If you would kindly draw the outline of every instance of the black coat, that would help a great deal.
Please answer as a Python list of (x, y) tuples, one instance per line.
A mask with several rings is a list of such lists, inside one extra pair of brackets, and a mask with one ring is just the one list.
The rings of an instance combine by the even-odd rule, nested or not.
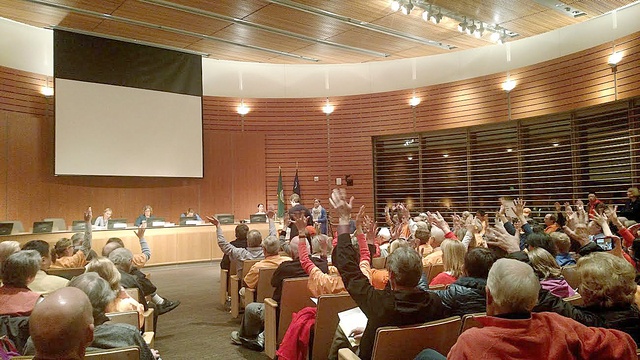
[(462, 316), (466, 314), (480, 313), (486, 311), (486, 297), (485, 293), (486, 279), (481, 278), (461, 277), (452, 284), (445, 290), (436, 291), (437, 295), (441, 298), (442, 303), (446, 310), (446, 316)]

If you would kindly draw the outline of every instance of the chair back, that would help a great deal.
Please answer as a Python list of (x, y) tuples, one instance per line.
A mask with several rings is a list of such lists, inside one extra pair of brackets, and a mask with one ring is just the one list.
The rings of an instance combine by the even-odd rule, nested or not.
[(264, 299), (267, 298), (272, 297), (275, 289), (271, 284), (271, 280), (276, 269), (277, 268), (271, 268), (269, 269), (260, 269), (257, 287), (256, 302), (264, 302)]
[(107, 313), (105, 314), (111, 322), (116, 323), (122, 323), (131, 325), (137, 328), (139, 327), (138, 320), (139, 322), (138, 311), (128, 311), (126, 312), (119, 312)]
[(565, 298), (563, 298), (563, 300), (575, 306), (579, 306), (583, 305), (584, 301), (580, 294), (577, 293), (572, 296)]
[(442, 264), (435, 264), (431, 265), (428, 275), (428, 283), (432, 283), (431, 282), (436, 276), (444, 271), (444, 265)]
[(55, 231), (66, 231), (67, 229), (65, 220), (62, 218), (46, 218), (42, 220), (45, 221), (49, 221), (53, 222), (53, 225), (52, 230)]
[[(239, 279), (242, 285), (244, 286), (244, 282), (243, 279), (244, 277), (249, 271), (253, 265), (262, 260), (264, 260), (262, 257), (261, 259), (257, 259), (247, 260), (242, 261), (243, 265), (242, 266), (242, 278)], [(236, 269), (236, 271), (236, 276), (238, 273)]]
[(487, 316), (485, 312), (482, 313), (468, 314), (467, 314), (462, 317), (462, 323), (460, 331), (460, 334), (469, 329), (475, 327), (481, 328), (484, 326), (478, 320), (479, 318), (483, 318)]
[(433, 349), (441, 354), (447, 354), (457, 340), (459, 333), (462, 319), (458, 316), (451, 317), (418, 325), (403, 327), (394, 327), (396, 326), (382, 327), (377, 329), (372, 356), (372, 360), (385, 360), (389, 359), (400, 360), (409, 360), (413, 359), (423, 350), (427, 348)]
[(313, 347), (312, 360), (324, 360), (328, 358), (331, 345), (337, 326), (339, 322), (338, 313), (358, 306), (348, 293), (345, 294), (339, 294), (323, 295), (318, 298), (317, 311), (314, 336), (313, 341)]
[(81, 267), (77, 268), (51, 268), (47, 270), (46, 271), (47, 274), (52, 275), (59, 276), (65, 278), (69, 280), (84, 273), (86, 269), (84, 267)]
[(562, 268), (561, 273), (567, 282), (572, 288), (577, 289), (581, 282), (581, 280), (576, 265), (569, 265)]
[(386, 267), (386, 262), (387, 258), (385, 257), (377, 257), (371, 259), (371, 264), (372, 268), (379, 269), (385, 269)]
[(233, 260), (231, 260), (230, 263), (229, 271), (229, 275), (236, 275), (237, 273), (237, 262)]
[(125, 347), (112, 349), (96, 352), (90, 352), (85, 354), (85, 359), (98, 360), (140, 360), (140, 349), (136, 346), (132, 346), (130, 347)]
[(308, 277), (301, 277), (299, 278), (292, 278), (283, 280), (282, 291), (282, 295), (280, 303), (280, 309), (277, 334), (277, 344), (280, 344), (284, 336), (286, 331), (290, 324), (292, 319), (293, 313), (299, 311), (305, 307), (314, 307), (315, 305), (311, 298), (312, 296), (307, 287)]

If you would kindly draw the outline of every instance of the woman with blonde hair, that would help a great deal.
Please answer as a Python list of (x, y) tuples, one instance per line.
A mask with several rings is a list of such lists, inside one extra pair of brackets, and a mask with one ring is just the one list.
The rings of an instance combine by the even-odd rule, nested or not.
[(546, 250), (540, 247), (529, 249), (528, 255), (531, 265), (539, 279), (541, 287), (557, 297), (566, 298), (575, 295), (576, 291), (568, 284), (561, 274), (561, 269), (558, 265), (554, 257)]
[(120, 284), (121, 275), (116, 266), (107, 258), (101, 256), (90, 261), (86, 268), (86, 272), (95, 272), (102, 278), (108, 282), (112, 290), (116, 293), (116, 300), (107, 306), (107, 312), (116, 312), (137, 311), (139, 315), (139, 327), (144, 326), (144, 306), (129, 296), (125, 290)]
[(435, 276), (429, 284), (430, 286), (442, 284), (443, 285), (449, 285), (453, 283), (464, 274), (464, 260), (466, 252), (464, 244), (457, 240), (446, 239), (441, 243), (442, 253), (442, 259), (445, 271)]

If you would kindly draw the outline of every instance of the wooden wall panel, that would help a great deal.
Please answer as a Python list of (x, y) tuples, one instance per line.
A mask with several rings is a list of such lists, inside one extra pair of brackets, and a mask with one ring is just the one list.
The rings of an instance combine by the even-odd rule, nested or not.
[[(114, 215), (134, 219), (147, 202), (153, 206), (156, 214), (173, 220), (189, 206), (198, 208), (202, 214), (235, 212), (237, 220), (252, 214), (258, 201), (275, 206), (279, 166), (282, 170), (285, 199), (290, 196), (297, 163), (304, 205), (311, 206), (313, 198), (320, 198), (325, 208), (330, 208), (327, 199), (337, 177), (352, 176), (355, 185), (348, 189), (358, 204), (365, 204), (370, 212), (373, 208), (373, 169), (372, 136), (421, 132), (508, 121), (508, 107), (510, 102), (512, 120), (559, 113), (584, 107), (605, 104), (615, 100), (616, 89), (618, 100), (630, 99), (640, 95), (640, 32), (615, 41), (616, 49), (624, 52), (624, 58), (618, 67), (616, 88), (613, 74), (606, 62), (614, 44), (607, 44), (533, 66), (510, 70), (510, 76), (517, 81), (517, 87), (508, 95), (500, 88), (507, 75), (503, 73), (428, 87), (383, 93), (329, 98), (336, 111), (327, 116), (320, 111), (326, 98), (276, 99), (243, 99), (252, 110), (243, 117), (236, 113), (240, 98), (208, 97), (203, 98), (204, 179), (168, 179), (89, 177), (53, 177), (53, 127), (51, 99), (46, 99), (39, 94), (39, 88), (46, 83), (46, 77), (0, 67), (0, 126), (0, 153), (0, 171), (6, 174), (6, 185), (0, 178), (0, 217), (21, 219), (29, 228), (30, 222), (51, 215), (63, 216), (69, 221), (79, 217), (81, 209), (92, 204), (97, 215), (105, 206), (113, 207)], [(414, 94), (423, 100), (419, 106), (411, 108), (407, 102)]]

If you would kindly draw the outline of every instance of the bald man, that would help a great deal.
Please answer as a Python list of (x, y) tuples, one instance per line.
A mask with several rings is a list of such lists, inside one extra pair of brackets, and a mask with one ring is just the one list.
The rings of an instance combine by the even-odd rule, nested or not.
[(79, 289), (70, 287), (66, 287), (55, 291), (48, 296), (40, 303), (36, 305), (30, 317), (29, 329), (35, 348), (35, 359), (83, 359), (86, 347), (93, 341), (94, 323), (91, 304), (86, 294)]

